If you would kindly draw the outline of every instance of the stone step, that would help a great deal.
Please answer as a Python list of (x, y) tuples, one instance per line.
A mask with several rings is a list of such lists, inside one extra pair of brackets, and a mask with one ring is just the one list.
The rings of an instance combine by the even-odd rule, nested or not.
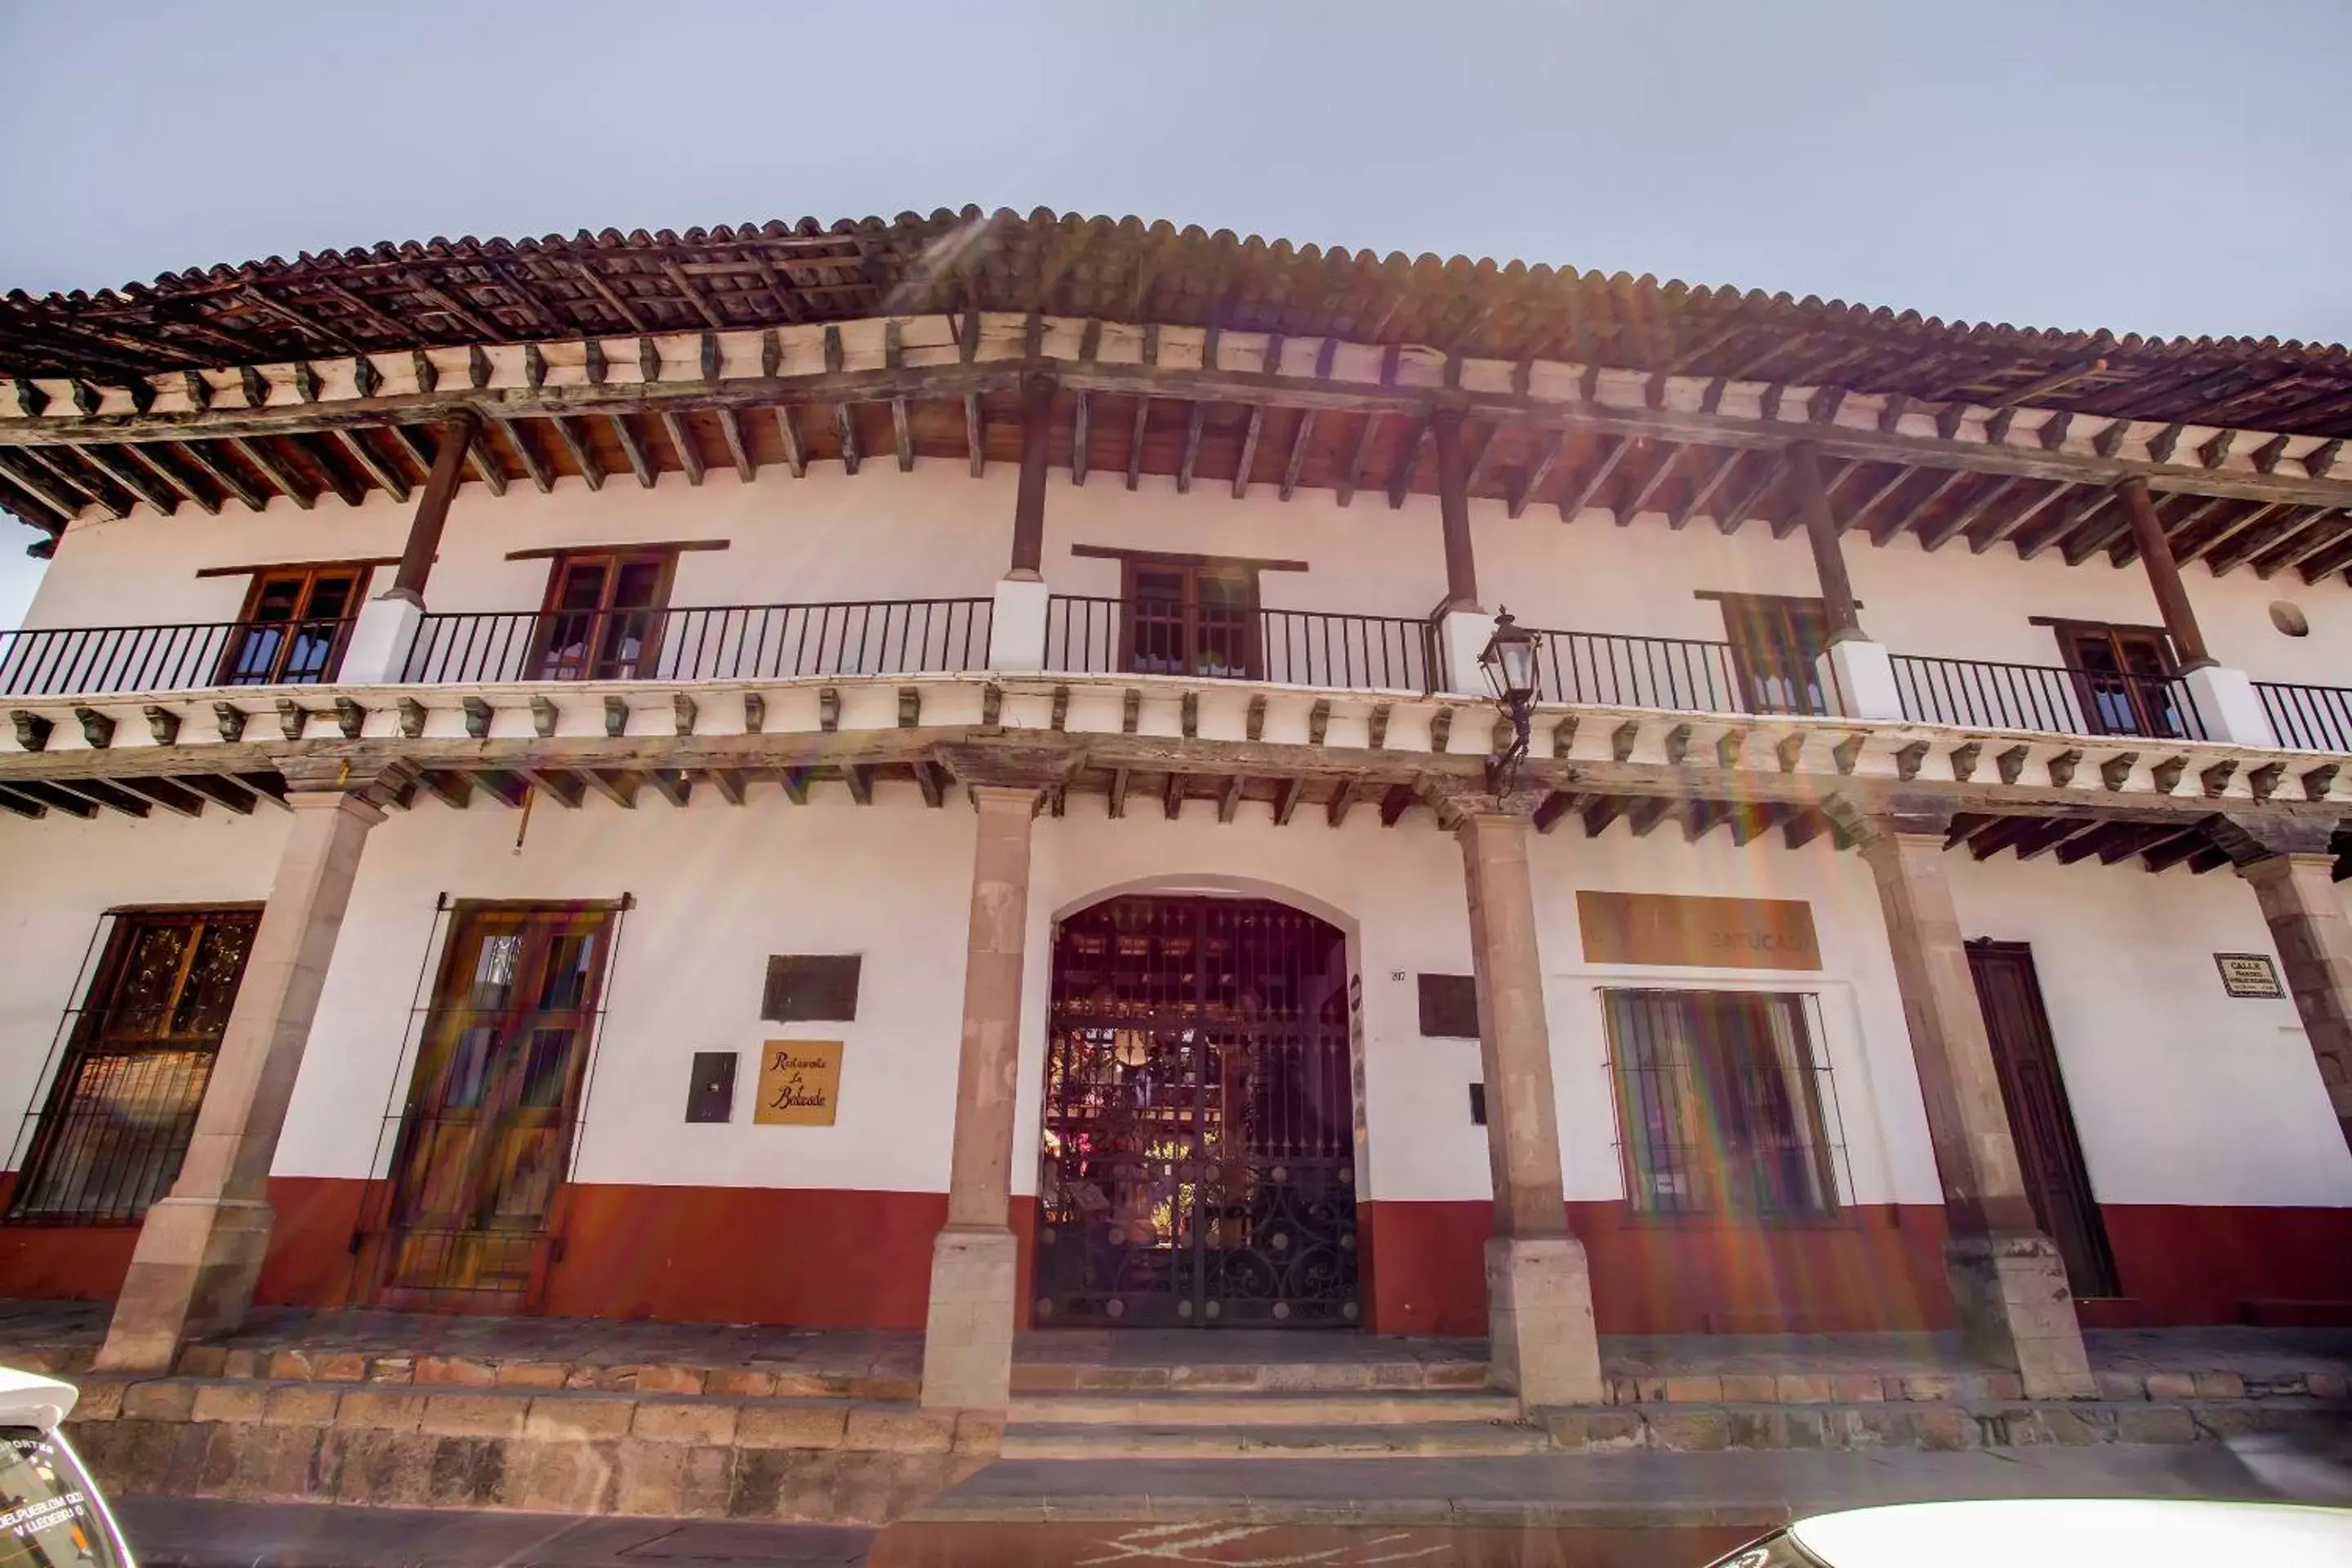
[(1388, 1393), (1236, 1394), (1219, 1391), (1016, 1395), (1008, 1416), (1008, 1429), (1039, 1426), (1129, 1426), (1156, 1428), (1184, 1426), (1340, 1426), (1517, 1422), (1519, 1414), (1517, 1400), (1507, 1394), (1434, 1391)]
[(1192, 1426), (1109, 1426), (1087, 1423), (1039, 1425), (1006, 1428), (1001, 1456), (1007, 1459), (1166, 1459), (1247, 1457), (1265, 1458), (1488, 1458), (1547, 1452), (1552, 1446), (1545, 1431), (1525, 1426), (1463, 1422), (1439, 1422), (1354, 1426), (1269, 1426), (1219, 1429)]
[(1489, 1364), (1482, 1359), (1381, 1362), (1211, 1362), (1132, 1364), (1017, 1360), (1013, 1370), (1013, 1392), (1017, 1395), (1087, 1392), (1269, 1394), (1383, 1393), (1422, 1390), (1477, 1391), (1489, 1386)]
[(635, 1395), (709, 1394), (722, 1397), (813, 1397), (892, 1401), (918, 1398), (919, 1377), (879, 1369), (812, 1368), (780, 1363), (721, 1367), (689, 1362), (613, 1362), (466, 1356), (431, 1353), (396, 1354), (284, 1348), (270, 1350), (197, 1344), (182, 1350), (175, 1370), (183, 1377), (402, 1387), (595, 1391)]

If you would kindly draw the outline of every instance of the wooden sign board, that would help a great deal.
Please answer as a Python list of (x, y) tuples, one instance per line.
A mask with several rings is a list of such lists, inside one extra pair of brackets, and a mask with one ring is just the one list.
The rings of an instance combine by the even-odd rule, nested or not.
[(1588, 963), (1818, 971), (1822, 967), (1811, 907), (1806, 901), (1593, 891), (1579, 891), (1577, 898), (1584, 955)]
[(772, 1125), (834, 1125), (835, 1121), (843, 1046), (841, 1042), (769, 1040), (762, 1047), (755, 1123)]
[(2216, 953), (2214, 957), (2228, 996), (2244, 998), (2279, 999), (2286, 995), (2270, 955), (2252, 953)]

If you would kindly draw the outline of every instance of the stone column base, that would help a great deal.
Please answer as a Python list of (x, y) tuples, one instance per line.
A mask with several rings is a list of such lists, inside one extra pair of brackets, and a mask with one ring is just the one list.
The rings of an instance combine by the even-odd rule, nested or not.
[(108, 1336), (95, 1361), (96, 1371), (169, 1373), (181, 1345), (190, 1340), (228, 1332), (239, 1326), (250, 1303), (268, 1246), (274, 1214), (267, 1202), (167, 1196), (150, 1206), (138, 1247), (112, 1315)]
[(924, 1349), (920, 1404), (929, 1409), (1003, 1411), (1009, 1407), (1018, 1247), (1011, 1230), (1003, 1226), (951, 1226), (941, 1229), (935, 1241)]
[(1587, 1259), (1581, 1243), (1571, 1237), (1527, 1239), (1495, 1237), (1486, 1241), (1485, 1258), (1490, 1330), (1490, 1375), (1496, 1387), (1517, 1394), (1522, 1411), (1569, 1405), (1596, 1405), (1605, 1402)]
[(1955, 1239), (1947, 1245), (1947, 1262), (1964, 1338), (1971, 1352), (1990, 1364), (2020, 1373), (2027, 1398), (2091, 1398), (2096, 1394), (2063, 1260), (2053, 1241), (2038, 1234)]

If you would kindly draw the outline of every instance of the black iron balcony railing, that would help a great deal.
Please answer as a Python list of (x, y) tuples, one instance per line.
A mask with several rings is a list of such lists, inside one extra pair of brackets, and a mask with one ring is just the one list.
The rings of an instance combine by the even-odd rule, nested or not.
[(979, 670), (988, 664), (992, 601), (986, 597), (685, 608), (431, 614), (424, 616), (403, 676), (408, 681), (432, 683), (590, 679), (760, 679), (837, 675), (884, 675)]
[(1165, 674), (1348, 689), (1429, 692), (1440, 676), (1433, 627), (1414, 618), (1260, 608), (1237, 605), (1054, 595), (1049, 600), (1045, 668), (1059, 672)]
[(1897, 655), (1891, 659), (1904, 716), (1914, 721), (2087, 736), (2134, 736), (2181, 740), (2206, 740), (2204, 724), (2185, 680), (2179, 677), (2103, 672), (1986, 661)]
[(352, 626), (346, 619), (79, 628), (46, 628), (0, 632), (0, 695), (34, 696), (327, 682), (335, 678)]
[(1818, 674), (1811, 672), (1771, 686), (1772, 703), (1758, 702), (1742, 679), (1730, 644), (1686, 639), (1560, 631), (1538, 631), (1538, 698), (1543, 701), (1723, 713), (1821, 710)]
[(2255, 681), (2255, 689), (2279, 744), (2304, 750), (2352, 752), (2352, 689)]

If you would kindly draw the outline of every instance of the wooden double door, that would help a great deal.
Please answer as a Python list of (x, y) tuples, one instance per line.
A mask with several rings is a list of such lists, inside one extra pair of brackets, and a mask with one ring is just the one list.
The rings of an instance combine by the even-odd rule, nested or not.
[(457, 906), (400, 1124), (373, 1256), (373, 1295), (385, 1305), (526, 1310), (537, 1305), (552, 1257), (551, 1218), (568, 1168), (616, 915), (609, 906)]
[(2029, 944), (1979, 940), (1968, 943), (1971, 970), (1989, 1034), (2006, 1110), (2036, 1221), (2059, 1248), (2075, 1297), (2111, 1297), (2120, 1294), (2114, 1259), (2084, 1160)]

